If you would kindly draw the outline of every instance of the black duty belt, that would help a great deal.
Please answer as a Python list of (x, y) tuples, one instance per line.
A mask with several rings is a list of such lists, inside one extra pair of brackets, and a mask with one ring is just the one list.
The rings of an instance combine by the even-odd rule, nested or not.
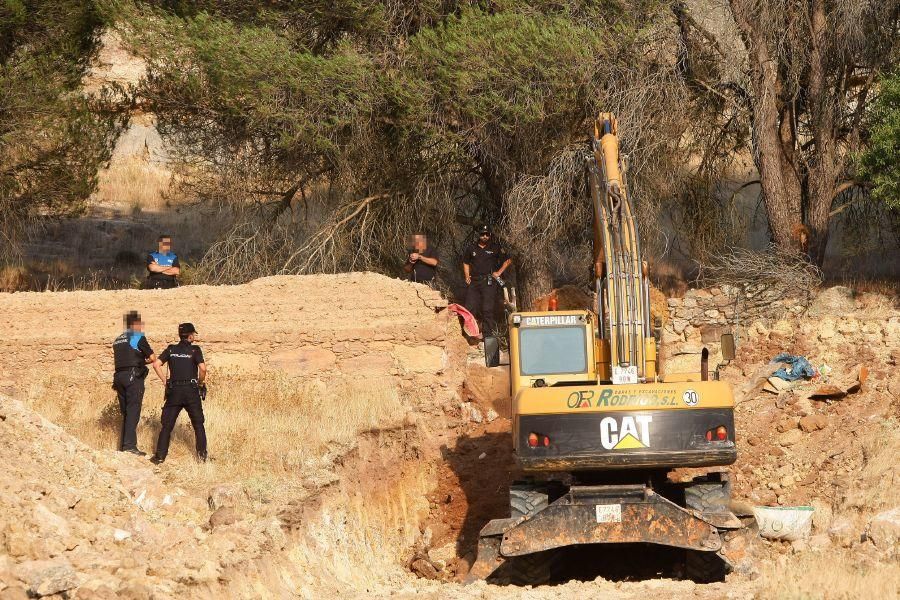
[(142, 365), (134, 365), (136, 366), (120, 367), (115, 369), (116, 373), (120, 372), (133, 370), (136, 369), (140, 369)]
[(176, 387), (177, 386), (199, 386), (199, 382), (195, 378), (190, 380), (169, 380), (167, 383), (168, 386)]

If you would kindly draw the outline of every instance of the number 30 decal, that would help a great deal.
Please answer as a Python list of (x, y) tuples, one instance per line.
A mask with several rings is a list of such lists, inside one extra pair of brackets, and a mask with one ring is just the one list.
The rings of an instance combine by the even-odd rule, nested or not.
[(689, 389), (683, 393), (683, 400), (686, 405), (692, 407), (698, 404), (699, 400), (699, 396), (696, 391)]

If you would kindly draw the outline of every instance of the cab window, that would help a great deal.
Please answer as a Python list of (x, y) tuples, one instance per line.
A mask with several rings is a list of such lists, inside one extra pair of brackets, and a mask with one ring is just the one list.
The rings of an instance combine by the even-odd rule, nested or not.
[(572, 373), (582, 373), (587, 371), (587, 352), (584, 327), (540, 327), (536, 328), (523, 328), (519, 330), (520, 373), (527, 376)]

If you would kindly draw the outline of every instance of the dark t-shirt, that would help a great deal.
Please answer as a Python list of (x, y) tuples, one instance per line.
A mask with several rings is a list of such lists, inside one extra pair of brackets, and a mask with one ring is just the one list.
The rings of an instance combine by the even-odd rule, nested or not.
[[(434, 279), (436, 272), (436, 266), (429, 265), (420, 260), (412, 264), (412, 270), (410, 273), (410, 280), (416, 282), (421, 282), (425, 283), (430, 282)], [(419, 253), (421, 256), (439, 260), (436, 252), (432, 248), (428, 247)]]
[(180, 267), (180, 263), (176, 254), (171, 252), (165, 254), (158, 252), (152, 252), (147, 255), (146, 262), (148, 266), (148, 279), (156, 281), (160, 281), (174, 284), (176, 281), (176, 275), (168, 275), (161, 273), (153, 272), (149, 272), (149, 265), (156, 263), (161, 266), (168, 267)]
[(147, 360), (153, 353), (152, 349), (143, 333), (131, 330), (127, 330), (117, 337), (113, 344), (114, 361), (116, 370), (132, 367), (144, 366)]
[(489, 276), (498, 269), (508, 258), (501, 245), (495, 242), (491, 242), (487, 246), (483, 248), (477, 243), (473, 243), (465, 250), (463, 263), (470, 265), (470, 272), (473, 277), (482, 277)]
[(160, 354), (159, 359), (163, 364), (169, 363), (169, 379), (175, 381), (183, 381), (196, 380), (198, 377), (198, 365), (204, 363), (204, 360), (201, 348), (186, 341), (182, 341), (174, 345), (170, 345)]

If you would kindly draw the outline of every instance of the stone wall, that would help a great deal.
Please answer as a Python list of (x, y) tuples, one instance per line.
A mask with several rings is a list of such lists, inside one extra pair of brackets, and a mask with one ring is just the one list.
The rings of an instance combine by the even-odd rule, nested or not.
[[(877, 294), (856, 294), (845, 287), (833, 287), (812, 294), (807, 298), (784, 297), (771, 292), (753, 297), (742, 296), (735, 287), (723, 286), (719, 288), (689, 290), (683, 298), (668, 299), (669, 318), (661, 330), (660, 345), (661, 368), (663, 373), (699, 371), (700, 354), (705, 346), (710, 352), (709, 366), (712, 370), (721, 360), (720, 336), (725, 333), (734, 333), (738, 346), (759, 346), (759, 340), (774, 335), (780, 340), (780, 346), (769, 353), (768, 359), (781, 351), (817, 353), (806, 347), (815, 342), (830, 343), (835, 339), (845, 340), (843, 336), (862, 336), (877, 348), (883, 343), (881, 335), (888, 335), (888, 330), (896, 327), (897, 319), (889, 299)], [(839, 360), (838, 356), (829, 356), (833, 360)]]
[(736, 328), (739, 321), (739, 295), (737, 290), (728, 286), (717, 288), (688, 290), (683, 298), (671, 298), (667, 300), (670, 318), (663, 325), (660, 340), (660, 355), (661, 369), (662, 373), (695, 372), (700, 370), (700, 355), (704, 346), (710, 350), (710, 369), (714, 368), (721, 358), (720, 336), (725, 333), (737, 333)]
[(122, 314), (133, 309), (140, 311), (146, 323), (146, 335), (157, 354), (177, 339), (177, 323), (189, 321), (196, 325), (209, 367), (217, 374), (274, 372), (303, 381), (327, 383), (339, 379), (355, 378), (362, 382), (385, 381), (399, 389), (413, 391), (422, 397), (455, 396), (462, 384), (466, 350), (455, 318), (448, 321), (445, 299), (428, 287), (369, 273), (354, 274), (268, 277), (240, 286), (190, 286), (172, 290), (137, 290), (0, 294), (0, 390), (21, 390), (31, 377), (95, 377), (112, 380), (111, 342), (122, 330)]

